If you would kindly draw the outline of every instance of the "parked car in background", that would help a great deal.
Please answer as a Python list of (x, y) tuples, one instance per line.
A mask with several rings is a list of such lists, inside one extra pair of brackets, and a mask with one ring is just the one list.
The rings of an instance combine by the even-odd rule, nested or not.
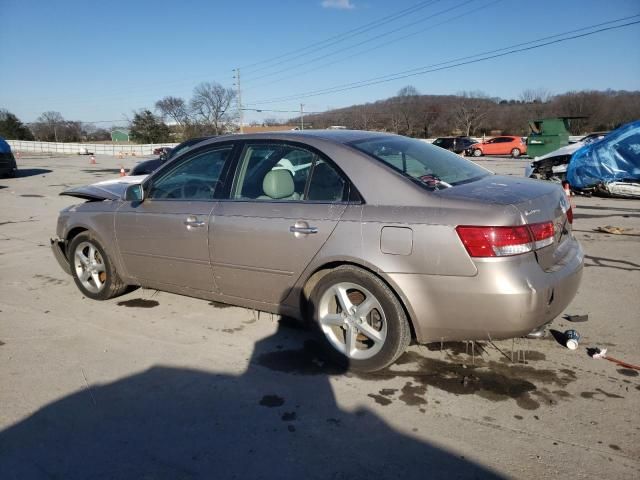
[(315, 325), (330, 355), (353, 370), (372, 371), (387, 367), (403, 353), (413, 336), (417, 342), (500, 339), (539, 334), (575, 297), (583, 269), (583, 251), (572, 233), (572, 209), (560, 185), (521, 178), (497, 176), (464, 158), (419, 140), (383, 133), (341, 130), (312, 130), (308, 131), (226, 136), (203, 141), (136, 183), (134, 177), (62, 192), (90, 201), (61, 210), (57, 224), (57, 236), (51, 240), (53, 252), (63, 269), (72, 276), (82, 295), (101, 301), (120, 295), (133, 284), (294, 317)]
[(527, 147), (525, 141), (520, 136), (499, 136), (483, 142), (476, 143), (469, 148), (470, 153), (474, 156), (477, 157), (484, 155), (509, 155), (516, 158), (527, 153)]
[(9, 144), (0, 136), (0, 176), (16, 177), (17, 171), (17, 164), (14, 156), (12, 152)]
[(433, 141), (433, 145), (435, 145), (453, 152), (459, 154), (460, 154), (468, 150), (471, 145), (478, 143), (478, 140), (467, 136), (459, 136), (457, 137), (440, 137)]
[(171, 153), (172, 149), (171, 147), (158, 147), (153, 150), (153, 154), (156, 155), (162, 156), (166, 156)]
[[(137, 163), (128, 174), (132, 176), (147, 175), (158, 169), (161, 165), (170, 160), (187, 151), (187, 150), (201, 141), (212, 137), (197, 137), (185, 141), (176, 146), (167, 150), (157, 158), (144, 161)], [(160, 149), (155, 149), (154, 153)]]

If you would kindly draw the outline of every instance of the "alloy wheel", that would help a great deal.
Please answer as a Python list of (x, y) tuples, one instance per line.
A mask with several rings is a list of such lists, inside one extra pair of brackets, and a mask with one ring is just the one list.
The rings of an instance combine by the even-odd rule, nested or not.
[(334, 348), (349, 358), (360, 360), (368, 359), (376, 355), (383, 348), (387, 335), (388, 323), (380, 302), (369, 290), (357, 284), (348, 282), (341, 282), (333, 285), (323, 293), (317, 306), (319, 323), (324, 334)]

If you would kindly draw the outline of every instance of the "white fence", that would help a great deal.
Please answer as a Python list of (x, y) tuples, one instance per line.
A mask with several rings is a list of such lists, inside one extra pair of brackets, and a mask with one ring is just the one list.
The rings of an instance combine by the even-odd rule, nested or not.
[[(35, 152), (52, 153), (75, 154), (86, 154), (87, 152), (98, 155), (117, 155), (121, 154), (133, 156), (152, 155), (154, 149), (162, 146), (175, 147), (178, 143), (146, 144), (141, 145), (129, 144), (98, 144), (76, 143), (45, 142), (33, 141), (6, 140), (9, 144), (14, 152)], [(583, 136), (569, 136), (571, 142), (579, 140)], [(431, 143), (436, 139), (425, 139), (426, 142)]]
[(121, 154), (134, 156), (151, 155), (154, 149), (162, 146), (173, 147), (178, 143), (146, 144), (142, 145), (128, 144), (98, 144), (76, 143), (47, 142), (12, 140), (6, 140), (9, 144), (14, 152), (36, 152), (51, 153), (74, 154), (84, 154), (89, 153), (97, 155), (117, 155)]

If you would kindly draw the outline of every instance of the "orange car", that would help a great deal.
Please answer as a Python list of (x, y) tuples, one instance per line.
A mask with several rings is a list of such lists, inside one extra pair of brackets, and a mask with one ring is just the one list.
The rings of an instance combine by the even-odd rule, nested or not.
[(510, 155), (514, 158), (516, 158), (523, 154), (526, 154), (527, 150), (526, 144), (520, 136), (501, 136), (469, 146), (469, 150), (473, 156), (478, 157), (484, 155)]

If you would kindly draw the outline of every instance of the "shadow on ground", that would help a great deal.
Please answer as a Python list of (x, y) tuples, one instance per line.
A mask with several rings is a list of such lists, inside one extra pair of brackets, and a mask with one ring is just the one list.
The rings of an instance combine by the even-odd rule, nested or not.
[(16, 178), (24, 178), (38, 175), (42, 175), (47, 174), (52, 172), (52, 170), (39, 168), (31, 168), (23, 169), (19, 168), (16, 173)]
[(189, 478), (293, 478), (356, 479), (448, 477), (453, 478), (497, 478), (496, 474), (458, 456), (398, 432), (369, 410), (346, 411), (338, 406), (329, 382), (329, 375), (343, 375), (339, 370), (323, 371), (322, 361), (316, 360), (319, 369), (310, 375), (275, 372), (260, 365), (260, 357), (281, 350), (297, 332), (281, 326), (276, 334), (257, 343), (247, 371), (239, 376), (159, 366), (112, 383), (84, 389), (46, 406), (24, 420), (0, 433), (0, 470), (4, 479), (63, 478), (67, 479), (116, 478), (184, 479)]

